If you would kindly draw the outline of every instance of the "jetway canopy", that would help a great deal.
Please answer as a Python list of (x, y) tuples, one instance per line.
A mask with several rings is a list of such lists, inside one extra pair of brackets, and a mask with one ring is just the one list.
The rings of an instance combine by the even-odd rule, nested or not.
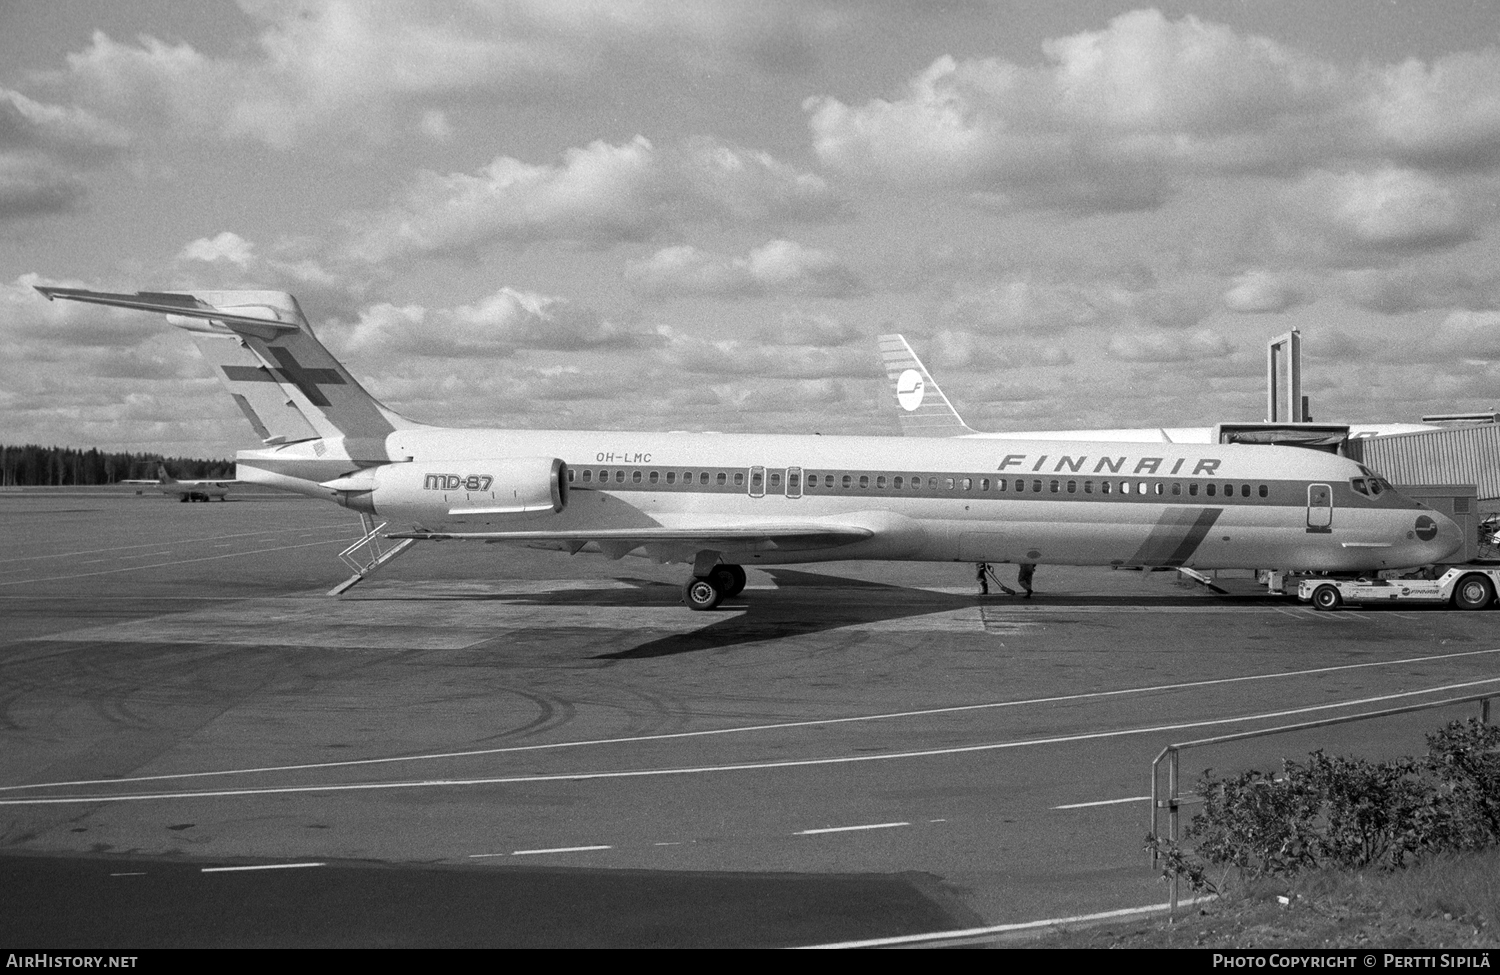
[(1345, 444), (1345, 453), (1395, 484), (1475, 484), (1482, 507), (1488, 510), (1500, 510), (1500, 424), (1478, 424), (1445, 430), (1353, 439)]

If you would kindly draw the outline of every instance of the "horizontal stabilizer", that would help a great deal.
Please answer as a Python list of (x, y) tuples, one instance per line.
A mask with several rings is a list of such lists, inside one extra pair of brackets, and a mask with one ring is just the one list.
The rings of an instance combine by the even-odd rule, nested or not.
[(299, 326), (263, 318), (247, 316), (224, 312), (205, 304), (190, 294), (143, 292), (133, 295), (117, 294), (36, 285), (37, 290), (50, 300), (57, 298), (219, 322), (234, 331), (266, 341), (272, 340), (279, 335), (298, 332)]

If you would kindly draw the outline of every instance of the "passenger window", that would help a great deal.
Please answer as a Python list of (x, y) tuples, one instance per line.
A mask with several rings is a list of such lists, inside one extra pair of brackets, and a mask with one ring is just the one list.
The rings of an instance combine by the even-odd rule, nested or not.
[(649, 479), (650, 483), (655, 484), (659, 482), (660, 476), (659, 472), (652, 470), (649, 475)]
[(1260, 484), (1258, 489), (1258, 493), (1261, 498), (1265, 498), (1268, 497), (1268, 486), (1264, 484)]
[(990, 479), (986, 478), (982, 478), (980, 481), (980, 491), (990, 491)]
[(876, 477), (876, 487), (879, 489), (885, 489), (887, 486), (887, 478), (883, 475)]
[(588, 469), (584, 469), (582, 473), (582, 478), (583, 482), (587, 483), (591, 481), (591, 477), (592, 471)]
[(1199, 489), (1199, 484), (1196, 482), (1191, 482), (1188, 486), (1188, 494), (1191, 496), (1197, 496)]
[(1216, 495), (1216, 487), (1211, 481), (1205, 485), (1205, 492), (1207, 496), (1212, 497)]
[(792, 472), (787, 475), (788, 490), (795, 493), (799, 488), (799, 482), (800, 478), (798, 473)]
[(1251, 486), (1247, 483), (1242, 485), (1241, 486), (1241, 496), (1247, 498), (1251, 496)]
[(575, 471), (571, 467), (568, 471), (568, 478), (567, 478), (570, 483), (574, 481), (575, 477)]
[(1164, 495), (1164, 484), (1161, 482), (1154, 482), (1153, 487), (1154, 493), (1159, 496)]
[(1007, 479), (1002, 478), (996, 480), (996, 491), (1003, 492), (1007, 491), (1008, 483)]
[(1146, 494), (1148, 491), (1148, 484), (1145, 482), (1138, 482), (1137, 489), (1139, 494)]
[[(726, 473), (721, 471), (716, 474), (716, 481), (717, 485), (722, 486), (726, 485), (727, 481), (727, 477)], [(691, 476), (689, 475), (685, 475), (685, 481), (691, 481)]]
[(736, 487), (740, 487), (744, 486), (744, 480), (745, 476), (743, 472), (736, 472), (734, 475), (733, 482)]
[(1077, 492), (1077, 481), (1069, 480), (1066, 487), (1067, 493), (1072, 494)]
[(1051, 493), (1059, 493), (1059, 480), (1051, 480), (1049, 483), (1049, 489)]
[(1042, 480), (1032, 480), (1032, 493), (1041, 493), (1043, 489), (1042, 484)]
[(963, 478), (961, 481), (961, 490), (968, 491), (972, 490), (972, 478)]
[(666, 483), (669, 485), (675, 484), (676, 480), (676, 471), (668, 471), (666, 474)]
[(846, 489), (852, 487), (853, 481), (852, 476), (847, 474), (842, 476), (841, 481), (841, 486)]
[(950, 491), (954, 489), (955, 481), (953, 477), (946, 477), (944, 480), (944, 489)]
[(1112, 482), (1106, 481), (1102, 481), (1100, 487), (1102, 494), (1110, 494), (1111, 490)]
[(927, 480), (927, 486), (929, 490), (934, 491), (938, 488), (938, 477), (929, 477)]
[(1177, 496), (1181, 495), (1181, 482), (1174, 482), (1171, 489), (1171, 493), (1173, 496)]
[(778, 489), (781, 487), (782, 475), (779, 473), (772, 473), (770, 476), (770, 487), (773, 489)]
[(632, 472), (631, 479), (632, 483), (638, 484), (642, 482), (642, 471), (637, 470)]
[(1131, 491), (1131, 483), (1127, 481), (1122, 481), (1120, 484), (1120, 494), (1129, 494)]
[(893, 480), (892, 488), (898, 490), (904, 488), (904, 480), (902, 476), (895, 476)]
[(861, 475), (859, 478), (859, 487), (866, 490), (869, 486), (869, 479), (868, 475)]
[(626, 473), (623, 469), (615, 471), (615, 481), (618, 483), (624, 483)]
[[(699, 483), (703, 485), (709, 484), (710, 478), (710, 473), (706, 471), (700, 473), (699, 478)], [(722, 474), (719, 476), (722, 478)]]
[(1083, 483), (1083, 493), (1088, 494), (1093, 494), (1093, 485), (1091, 480), (1085, 480)]

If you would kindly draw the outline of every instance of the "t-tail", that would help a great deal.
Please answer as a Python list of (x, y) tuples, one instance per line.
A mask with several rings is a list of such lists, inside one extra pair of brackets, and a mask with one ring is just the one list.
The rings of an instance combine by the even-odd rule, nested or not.
[(880, 354), (900, 410), (898, 414), (903, 434), (908, 436), (951, 437), (970, 435), (976, 432), (967, 426), (901, 334), (887, 334), (878, 337)]
[[(299, 490), (311, 474), (318, 481), (345, 471), (390, 461), (385, 440), (392, 431), (423, 426), (399, 415), (376, 400), (316, 338), (295, 298), (286, 292), (260, 291), (141, 292), (131, 295), (42, 286), (36, 289), (49, 299), (62, 299), (166, 314), (168, 322), (188, 332), (263, 443), (264, 450), (240, 452), (239, 478)], [(307, 462), (314, 462), (317, 472), (308, 471)], [(246, 463), (257, 469), (252, 473), (243, 469)]]
[(163, 464), (158, 463), (158, 480), (161, 485), (169, 485), (177, 483), (176, 479), (171, 476)]

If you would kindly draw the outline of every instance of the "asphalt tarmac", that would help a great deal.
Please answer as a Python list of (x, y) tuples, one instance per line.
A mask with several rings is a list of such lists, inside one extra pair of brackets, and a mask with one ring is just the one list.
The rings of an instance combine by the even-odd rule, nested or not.
[[(467, 543), (424, 543), (341, 598), (324, 595), (347, 575), (335, 557), (359, 532), (356, 517), (331, 505), (240, 491), (226, 503), (180, 504), (149, 494), (102, 490), (0, 494), (0, 946), (807, 946), (979, 930), (976, 940), (1163, 904), (1166, 891), (1144, 858), (1151, 762), (1165, 744), (1500, 689), (1496, 614), (1395, 606), (1323, 614), (1233, 580), (1222, 597), (1166, 573), (1040, 567), (1035, 599), (977, 595), (972, 566), (851, 563), (751, 571), (748, 590), (713, 613), (691, 613), (679, 601), (686, 568)], [(1423, 732), (1478, 710), (1468, 705), (1189, 751), (1183, 780), (1326, 750), (1377, 758), (1421, 752)]]

